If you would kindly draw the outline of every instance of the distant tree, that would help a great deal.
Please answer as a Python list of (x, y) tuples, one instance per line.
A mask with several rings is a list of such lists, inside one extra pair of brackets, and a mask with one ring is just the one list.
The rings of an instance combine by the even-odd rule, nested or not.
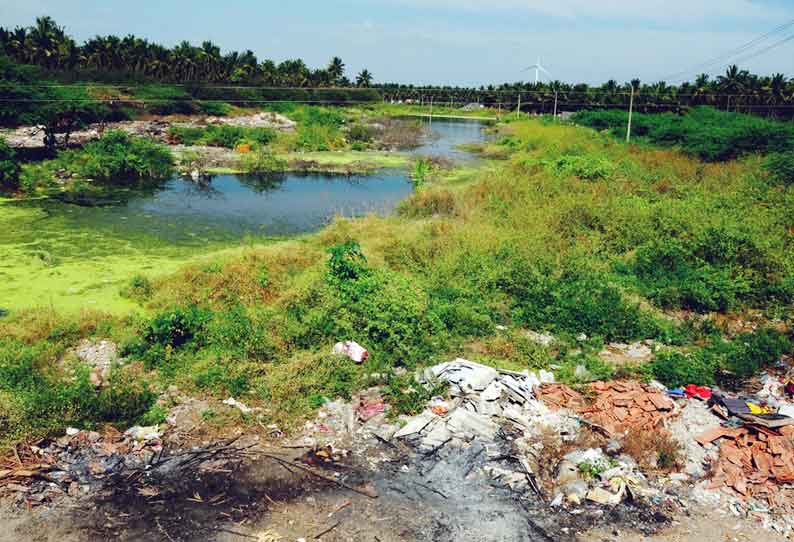
[(345, 66), (341, 58), (337, 57), (333, 57), (330, 62), (326, 70), (328, 74), (329, 82), (332, 85), (337, 86), (341, 81), (344, 76)]
[(367, 69), (363, 69), (356, 77), (356, 87), (366, 88), (370, 87), (373, 81), (373, 75)]

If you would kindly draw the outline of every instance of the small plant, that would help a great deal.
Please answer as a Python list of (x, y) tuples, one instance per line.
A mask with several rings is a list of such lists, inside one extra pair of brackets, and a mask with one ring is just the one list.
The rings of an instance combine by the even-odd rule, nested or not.
[(432, 171), (432, 165), (430, 161), (424, 158), (420, 158), (414, 162), (413, 169), (411, 173), (411, 179), (414, 185), (418, 187), (423, 185), (428, 182), (430, 176)]
[(359, 243), (353, 240), (332, 247), (327, 251), (330, 255), (327, 266), (329, 280), (334, 283), (341, 284), (350, 281), (356, 280), (366, 275), (369, 271), (366, 258), (361, 250)]
[(257, 275), (256, 280), (257, 285), (262, 289), (266, 289), (270, 284), (270, 275), (269, 270), (264, 266)]
[(254, 174), (261, 173), (267, 173), (282, 172), (286, 170), (287, 166), (286, 162), (278, 157), (270, 151), (261, 149), (248, 153), (244, 154), (241, 161), (241, 169), (246, 172)]
[(19, 163), (15, 158), (15, 152), (6, 143), (3, 139), (0, 139), (0, 190), (12, 191), (19, 188), (19, 180), (21, 169)]
[(128, 285), (121, 290), (121, 295), (130, 299), (141, 301), (149, 299), (153, 292), (153, 287), (151, 281), (146, 277), (142, 275), (136, 275), (129, 281)]
[(395, 418), (401, 415), (417, 415), (426, 408), (427, 404), (433, 397), (447, 395), (447, 385), (443, 383), (427, 388), (417, 383), (412, 375), (400, 376), (391, 375), (388, 380), (383, 395), (390, 405), (389, 416)]
[(652, 469), (663, 472), (670, 472), (682, 466), (683, 460), (683, 451), (680, 443), (674, 439), (670, 433), (664, 430), (646, 431), (632, 430), (623, 439), (622, 446), (625, 453), (635, 459), (643, 469)]
[(777, 183), (786, 186), (794, 185), (794, 151), (774, 153), (768, 157), (764, 163), (764, 168), (769, 174), (771, 179)]

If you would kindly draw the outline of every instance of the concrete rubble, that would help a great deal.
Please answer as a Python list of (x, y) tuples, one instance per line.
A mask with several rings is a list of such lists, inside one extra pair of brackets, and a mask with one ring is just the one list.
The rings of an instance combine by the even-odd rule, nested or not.
[[(164, 142), (169, 143), (169, 131), (172, 126), (193, 128), (211, 125), (226, 125), (253, 128), (265, 128), (284, 131), (294, 131), (296, 123), (284, 116), (273, 112), (262, 112), (250, 115), (223, 117), (212, 116), (198, 119), (190, 122), (171, 120), (167, 118), (151, 120), (125, 121), (92, 124), (82, 129), (72, 132), (69, 137), (69, 144), (75, 146), (83, 145), (99, 138), (107, 131), (114, 130), (122, 131), (132, 135), (148, 137)], [(44, 148), (44, 126), (28, 126), (9, 130), (0, 131), (0, 135), (12, 148), (27, 149), (35, 149)]]

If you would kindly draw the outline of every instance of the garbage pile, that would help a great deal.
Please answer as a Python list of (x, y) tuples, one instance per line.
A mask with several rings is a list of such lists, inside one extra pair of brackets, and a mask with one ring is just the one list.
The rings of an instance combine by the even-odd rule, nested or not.
[[(548, 434), (573, 448), (582, 425), (591, 425), (573, 410), (552, 405), (552, 410), (538, 398), (540, 390), (556, 390), (558, 399), (567, 404), (572, 397), (580, 409), (586, 410), (585, 400), (570, 388), (554, 384), (554, 374), (544, 371), (523, 373), (500, 370), (461, 359), (427, 368), (421, 377), (424, 383), (431, 385), (441, 382), (448, 383), (450, 399), (434, 398), (425, 411), (411, 418), (392, 436), (409, 444), (426, 456), (436, 454), (441, 450), (461, 450), (475, 444), (484, 447), (486, 453), (482, 470), (497, 483), (516, 492), (541, 494), (550, 486), (549, 496), (554, 506), (581, 504), (586, 501), (615, 506), (630, 496), (634, 498), (648, 497), (655, 494), (631, 457), (619, 453), (619, 446), (613, 446), (608, 453), (600, 449), (574, 450), (563, 457), (558, 467), (556, 480), (541, 479), (538, 465), (549, 459), (543, 435)], [(662, 396), (658, 400), (659, 405), (672, 410), (672, 401)], [(624, 394), (634, 389), (625, 386)]]
[(678, 414), (678, 410), (673, 400), (666, 396), (663, 390), (656, 386), (626, 381), (615, 381), (611, 382), (595, 382), (589, 385), (589, 391), (594, 394), (594, 400), (589, 402), (579, 393), (564, 385), (556, 384), (541, 386), (537, 393), (539, 399), (557, 408), (567, 408), (582, 415), (588, 421), (612, 435), (626, 434), (630, 430), (656, 430), (664, 426), (664, 421)]
[(158, 427), (134, 427), (123, 433), (108, 425), (102, 432), (80, 430), (69, 428), (64, 436), (38, 445), (20, 446), (14, 449), (12, 453), (0, 460), (0, 493), (14, 493), (18, 502), (31, 506), (41, 505), (55, 500), (65, 494), (74, 497), (87, 493), (102, 483), (106, 478), (128, 468), (139, 468), (145, 466), (154, 455), (162, 451), (161, 434)]

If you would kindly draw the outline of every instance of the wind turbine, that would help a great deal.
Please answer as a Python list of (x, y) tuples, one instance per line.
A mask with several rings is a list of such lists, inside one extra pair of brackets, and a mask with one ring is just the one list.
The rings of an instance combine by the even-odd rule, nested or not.
[(536, 64), (529, 67), (522, 71), (528, 71), (534, 69), (535, 71), (535, 85), (539, 84), (540, 72), (542, 72), (550, 77), (551, 73), (542, 66), (540, 57), (539, 56)]

